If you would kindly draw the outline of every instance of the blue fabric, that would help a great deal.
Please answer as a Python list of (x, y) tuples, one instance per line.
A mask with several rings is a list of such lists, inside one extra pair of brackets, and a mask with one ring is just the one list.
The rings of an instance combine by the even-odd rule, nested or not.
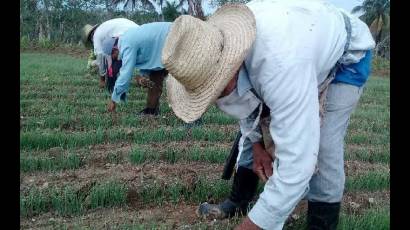
[(237, 87), (238, 92), (239, 96), (241, 96), (245, 93), (252, 88), (252, 86), (249, 79), (248, 73), (244, 64), (243, 63), (238, 74)]
[(134, 69), (135, 68), (139, 69), (141, 74), (146, 75), (150, 73), (150, 71), (156, 71), (164, 69), (164, 67), (161, 61), (162, 50), (172, 22), (155, 22), (142, 25), (138, 27), (133, 27), (128, 30), (120, 37), (118, 42), (119, 50), (119, 57), (122, 61), (122, 66), (119, 75), (115, 84), (112, 96), (112, 100), (118, 104), (120, 101), (121, 95), (127, 92)]
[(366, 82), (370, 74), (371, 68), (372, 53), (371, 50), (368, 50), (363, 58), (358, 63), (347, 65), (342, 65), (340, 66), (342, 67), (337, 70), (335, 78), (332, 82), (333, 83), (337, 83), (339, 82), (347, 84), (354, 85), (359, 87), (363, 86)]

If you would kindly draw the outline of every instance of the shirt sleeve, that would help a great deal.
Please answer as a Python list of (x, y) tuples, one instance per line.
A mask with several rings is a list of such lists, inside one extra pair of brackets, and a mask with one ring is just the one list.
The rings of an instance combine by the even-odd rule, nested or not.
[(275, 154), (276, 158), (273, 164), (273, 174), (266, 183), (264, 189), (255, 205), (249, 213), (249, 217), (255, 224), (264, 229), (282, 229), (286, 220), (297, 204), (307, 192), (310, 179), (313, 174), (317, 160), (319, 146), (320, 132), (319, 107), (316, 75), (314, 65), (304, 61), (296, 61), (292, 65), (284, 67), (279, 72), (274, 75), (274, 81), (272, 76), (267, 76), (263, 67), (260, 68), (261, 94), (264, 101), (270, 109), (271, 121), (269, 129), (275, 144)]
[(105, 76), (107, 73), (107, 65), (106, 60), (104, 54), (100, 53), (96, 55), (96, 59), (97, 63), (99, 76)]
[[(259, 111), (259, 107), (258, 106), (255, 110), (248, 118), (240, 120), (239, 123), (241, 131), (242, 134), (246, 133), (250, 130), (251, 130), (254, 123), (257, 117)], [(255, 129), (251, 131), (247, 137), (252, 143), (262, 142), (262, 132), (259, 124), (258, 124)]]
[(121, 57), (122, 55), (122, 65), (119, 72), (119, 75), (115, 83), (114, 89), (112, 95), (112, 100), (118, 104), (121, 100), (121, 95), (122, 95), (128, 91), (129, 86), (135, 66), (136, 60), (136, 56), (137, 56), (135, 48), (130, 47), (126, 46), (122, 52)]

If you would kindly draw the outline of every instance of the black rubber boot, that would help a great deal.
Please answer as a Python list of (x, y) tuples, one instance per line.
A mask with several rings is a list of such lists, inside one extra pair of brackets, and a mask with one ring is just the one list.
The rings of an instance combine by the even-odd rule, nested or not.
[(184, 124), (184, 128), (190, 129), (196, 127), (203, 125), (202, 124), (202, 118), (200, 118), (195, 121), (191, 123), (188, 123)]
[(232, 217), (237, 213), (241, 215), (246, 215), (248, 211), (248, 206), (250, 202), (255, 195), (258, 183), (258, 176), (251, 170), (240, 166), (234, 176), (232, 188), (230, 196), (226, 200), (219, 204), (210, 204), (206, 202), (201, 204), (196, 212), (200, 216), (211, 216), (214, 218), (221, 219), (225, 218)]
[(149, 115), (158, 116), (159, 114), (159, 108), (145, 108), (141, 111), (140, 111), (138, 115), (141, 116)]
[(339, 220), (339, 215), (340, 211), (341, 203), (332, 203), (318, 202), (314, 202), (308, 201), (308, 210), (307, 221), (309, 230), (336, 230)]

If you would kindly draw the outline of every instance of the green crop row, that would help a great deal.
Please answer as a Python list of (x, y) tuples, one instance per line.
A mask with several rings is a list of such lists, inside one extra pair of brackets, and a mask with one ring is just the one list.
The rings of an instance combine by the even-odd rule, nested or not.
[(92, 187), (89, 194), (75, 190), (73, 187), (67, 186), (63, 188), (56, 188), (56, 187), (49, 189), (41, 190), (34, 188), (29, 190), (28, 193), (20, 197), (20, 210), (21, 216), (31, 216), (46, 212), (53, 211), (59, 215), (77, 215), (82, 213), (87, 209), (91, 208), (119, 206), (126, 203), (127, 189), (125, 185), (117, 182), (105, 182)]

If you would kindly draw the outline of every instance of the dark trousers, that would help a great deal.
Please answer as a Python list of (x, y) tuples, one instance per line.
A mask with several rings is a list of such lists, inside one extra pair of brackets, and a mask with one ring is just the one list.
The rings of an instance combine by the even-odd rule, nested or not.
[(159, 108), (159, 100), (162, 94), (163, 84), (164, 78), (168, 75), (168, 71), (164, 69), (162, 70), (156, 71), (152, 71), (149, 76), (150, 80), (156, 84), (151, 88), (148, 88), (147, 99), (147, 103), (145, 107), (154, 109)]
[[(156, 71), (152, 71), (149, 75), (149, 79), (156, 84), (152, 88), (148, 88), (146, 108), (150, 108), (154, 109), (159, 108), (159, 100), (162, 94), (163, 84), (164, 78), (168, 75), (168, 71), (164, 69), (162, 70)], [(122, 60), (112, 60), (112, 76), (108, 75), (106, 83), (107, 89), (108, 90), (110, 94), (112, 94), (118, 74), (122, 64)], [(125, 96), (124, 93), (121, 97)]]
[(108, 90), (110, 94), (112, 94), (114, 86), (115, 86), (115, 81), (116, 83), (117, 76), (122, 65), (122, 61), (120, 60), (114, 60), (113, 58), (112, 63), (112, 75), (108, 74), (107, 73), (106, 82), (107, 90)]

